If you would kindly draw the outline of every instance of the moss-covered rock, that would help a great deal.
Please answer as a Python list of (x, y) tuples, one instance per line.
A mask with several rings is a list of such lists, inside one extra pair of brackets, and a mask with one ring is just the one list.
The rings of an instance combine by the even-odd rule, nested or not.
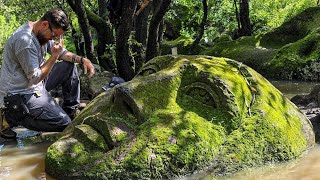
[[(163, 41), (161, 44), (161, 54), (164, 55), (171, 55), (172, 53), (172, 48), (176, 47), (177, 49), (177, 53), (180, 54), (185, 55), (189, 54), (190, 49), (192, 44), (194, 40), (193, 39), (189, 37), (184, 37), (182, 36), (174, 40), (170, 41)], [(195, 53), (197, 53), (206, 48), (199, 45), (197, 45), (193, 51)]]
[[(102, 92), (103, 91), (102, 87), (108, 84), (114, 75), (113, 73), (106, 71), (101, 72), (101, 71), (96, 70), (95, 75), (90, 79), (88, 79), (88, 76), (83, 74), (82, 70), (81, 70), (80, 74), (81, 93), (81, 97), (84, 98), (92, 99)], [(95, 69), (99, 69), (97, 68), (95, 67)]]
[(263, 36), (261, 40), (261, 46), (268, 48), (280, 48), (285, 45), (291, 43), (295, 42), (303, 38), (309, 34), (311, 32), (319, 28), (320, 22), (320, 7), (312, 7), (307, 9), (301, 13), (295, 16), (287, 21), (279, 27), (268, 33)]
[(265, 77), (275, 79), (315, 80), (318, 81), (320, 76), (319, 66), (318, 59), (319, 61), (320, 43), (320, 28), (320, 7), (312, 7), (304, 11), (286, 22), (278, 28), (266, 34), (252, 37), (243, 37), (236, 40), (220, 43), (216, 43), (213, 47), (203, 51), (199, 54), (231, 58), (244, 63), (251, 67), (260, 73)]
[(59, 179), (152, 179), (169, 178), (186, 175), (210, 166), (215, 174), (231, 173), (248, 166), (256, 166), (271, 162), (285, 161), (296, 158), (308, 148), (314, 144), (314, 136), (310, 122), (296, 107), (265, 79), (249, 67), (230, 59), (205, 56), (164, 56), (155, 58), (147, 63), (133, 80), (116, 86), (112, 89), (97, 96), (82, 112), (64, 132), (64, 136), (49, 147), (46, 159), (46, 170), (50, 175)]
[(233, 59), (246, 64), (251, 67), (260, 72), (264, 72), (266, 68), (266, 63), (270, 62), (270, 61), (273, 57), (276, 51), (275, 49), (269, 49), (261, 47), (259, 43), (260, 43), (261, 36), (253, 36), (249, 37), (245, 36), (247, 37), (242, 37), (236, 40), (223, 42), (219, 43), (216, 43), (213, 47), (203, 51), (200, 54), (212, 56), (225, 57)]
[(276, 54), (271, 61), (267, 64), (266, 69), (269, 69), (268, 73), (268, 77), (280, 79), (289, 79), (312, 80), (316, 81), (320, 80), (320, 68), (319, 70), (320, 65), (318, 61), (320, 56), (320, 29), (316, 29), (318, 30), (313, 31), (308, 35), (302, 39), (299, 40), (293, 43), (288, 44), (279, 49)]

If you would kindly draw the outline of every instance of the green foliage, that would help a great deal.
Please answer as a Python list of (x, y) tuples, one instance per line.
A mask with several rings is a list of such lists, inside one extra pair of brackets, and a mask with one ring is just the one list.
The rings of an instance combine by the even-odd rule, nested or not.
[[(14, 31), (17, 28), (21, 25), (29, 21), (35, 21), (39, 19), (47, 10), (57, 7), (63, 6), (62, 1), (54, 1), (52, 0), (48, 2), (47, 0), (31, 0), (27, 1), (23, 0), (14, 0), (12, 1), (0, 0), (0, 25), (1, 23), (0, 32), (0, 53), (1, 55), (5, 44), (7, 40)], [(65, 33), (64, 40), (64, 44), (67, 49), (75, 53), (75, 49), (70, 31)], [(77, 31), (79, 31), (77, 18), (72, 12), (69, 7), (63, 7), (63, 8), (69, 16), (73, 24)]]
[[(166, 19), (173, 27), (175, 29), (179, 30), (181, 34), (182, 35), (186, 36), (186, 37), (194, 35), (196, 30), (195, 28), (197, 27), (201, 20), (201, 14), (202, 12), (200, 8), (201, 6), (202, 8), (201, 1), (197, 0), (177, 0), (172, 2), (172, 6), (169, 11), (166, 15)], [(176, 20), (179, 18), (179, 21)]]
[(285, 21), (309, 7), (315, 6), (316, 4), (316, 0), (278, 0), (274, 1), (262, 0), (257, 0), (255, 1), (250, 1), (251, 9), (250, 7), (251, 18), (254, 29), (257, 32), (255, 33), (264, 32), (273, 28), (278, 27)]
[[(1, 23), (0, 30), (0, 53), (1, 55), (5, 44), (7, 40), (10, 36), (11, 34), (18, 26), (17, 18), (16, 18), (15, 14), (12, 14), (12, 13), (15, 9), (16, 8), (9, 7), (3, 4), (3, 0), (0, 0), (0, 12), (2, 12), (0, 15), (0, 25)], [(2, 55), (0, 60), (1, 62), (2, 60)]]
[[(253, 30), (253, 34), (256, 35), (260, 33), (264, 33), (279, 26), (288, 19), (308, 8), (316, 5), (316, 0), (278, 0), (274, 1), (264, 0), (255, 0), (249, 2), (250, 14), (250, 18)], [(208, 20), (205, 29), (205, 33), (203, 37), (212, 41), (222, 34), (227, 34), (233, 37), (237, 31), (237, 24), (235, 12), (234, 2), (225, 0), (208, 0)], [(189, 37), (193, 37), (197, 31), (203, 15), (202, 1), (196, 0), (177, 0), (173, 2), (172, 8), (166, 16), (166, 20), (170, 23), (174, 31), (179, 32), (181, 36)]]
[(114, 63), (115, 61), (116, 63), (116, 55), (115, 57), (116, 53), (116, 48), (115, 44), (109, 44), (111, 45), (106, 45), (105, 52), (103, 55), (103, 58), (108, 59), (112, 59)]

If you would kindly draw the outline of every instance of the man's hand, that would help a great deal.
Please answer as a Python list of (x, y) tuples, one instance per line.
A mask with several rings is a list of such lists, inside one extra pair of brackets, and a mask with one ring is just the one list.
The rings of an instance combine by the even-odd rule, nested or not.
[(58, 58), (60, 54), (63, 49), (64, 40), (62, 35), (60, 36), (59, 37), (56, 41), (55, 41), (53, 46), (51, 50), (51, 56), (52, 56), (57, 59)]
[(89, 72), (88, 78), (91, 79), (95, 72), (94, 67), (90, 60), (86, 58), (83, 58), (83, 59), (82, 63), (83, 61), (84, 74), (87, 74), (88, 70)]
[(51, 49), (51, 55), (49, 59), (43, 64), (42, 64), (40, 68), (41, 68), (41, 72), (42, 72), (38, 82), (39, 82), (46, 78), (49, 73), (54, 65), (60, 54), (63, 49), (63, 38), (61, 35), (56, 43), (55, 41), (54, 44), (52, 48)]

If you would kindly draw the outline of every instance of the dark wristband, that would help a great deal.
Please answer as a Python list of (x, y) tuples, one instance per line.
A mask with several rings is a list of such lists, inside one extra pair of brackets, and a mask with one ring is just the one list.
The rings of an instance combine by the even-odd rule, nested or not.
[(80, 58), (80, 63), (83, 64), (83, 57)]

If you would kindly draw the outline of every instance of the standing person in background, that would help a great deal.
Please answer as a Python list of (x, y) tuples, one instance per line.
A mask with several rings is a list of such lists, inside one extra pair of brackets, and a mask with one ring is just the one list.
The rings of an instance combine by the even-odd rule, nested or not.
[[(5, 107), (4, 111), (4, 115), (10, 127), (1, 130), (0, 135), (5, 138), (15, 138), (16, 134), (11, 128), (20, 125), (32, 130), (39, 131), (63, 131), (75, 114), (80, 103), (80, 84), (78, 72), (75, 63), (81, 64), (84, 69), (84, 74), (88, 74), (90, 79), (94, 74), (94, 67), (90, 60), (70, 52), (63, 48), (63, 35), (70, 27), (70, 23), (69, 19), (63, 11), (59, 9), (51, 9), (40, 20), (33, 22), (28, 22), (17, 29), (8, 40), (4, 48), (2, 65), (0, 77), (0, 107)], [(61, 85), (64, 102), (61, 108), (47, 92)], [(51, 56), (46, 60), (47, 52)], [(58, 63), (57, 60), (63, 60)]]

